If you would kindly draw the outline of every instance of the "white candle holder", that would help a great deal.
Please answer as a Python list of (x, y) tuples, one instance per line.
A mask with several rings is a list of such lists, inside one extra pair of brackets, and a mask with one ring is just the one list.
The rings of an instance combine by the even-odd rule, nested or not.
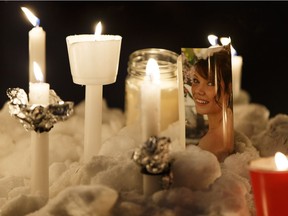
[(27, 95), (23, 89), (17, 88), (9, 88), (6, 93), (10, 99), (9, 106), (9, 110), (10, 114), (18, 119), (26, 130), (31, 132), (31, 150), (32, 148), (31, 157), (31, 167), (32, 171), (31, 176), (31, 193), (35, 195), (47, 198), (49, 197), (49, 132), (53, 127), (53, 125), (59, 121), (65, 121), (73, 112), (73, 102), (65, 102), (61, 100), (53, 90), (50, 90), (49, 99), (49, 104), (45, 106), (34, 104), (29, 104)]
[(103, 85), (114, 83), (117, 77), (122, 37), (117, 35), (73, 35), (66, 38), (71, 72), (74, 83), (86, 86), (85, 101), (84, 149), (84, 161), (87, 162), (94, 156), (98, 154), (101, 146), (102, 106), (102, 91)]

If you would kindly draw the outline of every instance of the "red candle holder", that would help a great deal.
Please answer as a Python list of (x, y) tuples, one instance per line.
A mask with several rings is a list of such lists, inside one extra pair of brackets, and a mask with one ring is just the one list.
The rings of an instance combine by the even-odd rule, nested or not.
[(270, 157), (268, 158), (261, 158), (250, 162), (249, 167), (251, 182), (256, 210), (256, 216), (273, 216), (288, 215), (288, 194), (288, 170), (280, 171), (270, 165), (274, 162), (274, 157)]

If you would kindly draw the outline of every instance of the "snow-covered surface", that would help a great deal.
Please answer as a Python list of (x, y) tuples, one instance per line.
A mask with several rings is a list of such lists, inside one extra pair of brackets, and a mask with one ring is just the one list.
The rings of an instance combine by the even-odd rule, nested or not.
[(226, 158), (223, 163), (219, 163), (214, 155), (195, 146), (190, 146), (184, 151), (178, 149), (178, 121), (161, 134), (170, 137), (172, 142), (171, 151), (173, 182), (169, 190), (161, 190), (148, 197), (144, 196), (142, 192), (142, 182), (143, 178), (139, 167), (131, 158), (132, 152), (142, 144), (138, 125), (125, 126), (125, 115), (121, 110), (107, 107), (104, 100), (103, 105), (102, 146), (99, 155), (92, 158), (89, 163), (83, 164), (84, 102), (75, 106), (74, 113), (67, 121), (57, 123), (49, 133), (50, 142), (49, 147), (50, 165), (49, 170), (50, 196), (48, 200), (30, 194), (30, 133), (24, 130), (18, 120), (10, 116), (7, 103), (0, 112), (0, 201), (1, 215), (17, 216), (24, 215), (69, 215), (126, 216), (159, 215), (163, 216), (218, 215), (255, 215), (253, 200), (247, 165), (250, 160), (263, 156), (272, 155), (278, 150), (288, 154), (287, 132), (288, 122), (288, 115), (280, 114), (269, 120), (269, 111), (264, 105), (244, 103), (234, 106), (235, 140), (235, 152)]

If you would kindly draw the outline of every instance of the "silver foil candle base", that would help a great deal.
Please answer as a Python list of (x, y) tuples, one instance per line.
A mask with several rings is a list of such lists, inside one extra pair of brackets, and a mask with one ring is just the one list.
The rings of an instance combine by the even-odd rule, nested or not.
[(142, 172), (145, 172), (151, 174), (159, 174), (167, 172), (169, 168), (170, 163), (169, 158), (169, 145), (171, 142), (170, 138), (165, 137), (161, 137), (151, 136), (143, 145), (142, 147), (134, 151), (132, 158), (142, 169)]
[(9, 88), (6, 93), (10, 100), (9, 103), (9, 113), (18, 119), (26, 130), (33, 130), (38, 133), (46, 132), (50, 131), (53, 127), (55, 123), (59, 121), (63, 121), (69, 118), (73, 112), (74, 103), (70, 101), (66, 102), (61, 100), (54, 90), (50, 90), (49, 95), (49, 105), (45, 106), (34, 104), (29, 104), (28, 98), (26, 93), (23, 89), (19, 88)]
[(151, 136), (140, 148), (134, 151), (132, 158), (141, 168), (141, 172), (143, 175), (143, 193), (145, 196), (149, 196), (155, 192), (164, 189), (168, 189), (172, 183), (173, 179), (170, 170), (171, 162), (169, 156), (169, 145), (171, 142), (170, 138), (164, 137)]

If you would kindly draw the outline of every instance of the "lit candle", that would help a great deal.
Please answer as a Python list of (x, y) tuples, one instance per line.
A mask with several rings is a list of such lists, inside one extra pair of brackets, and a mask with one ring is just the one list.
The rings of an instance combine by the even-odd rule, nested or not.
[[(232, 82), (233, 96), (235, 99), (239, 96), (241, 88), (241, 82), (242, 70), (243, 60), (242, 56), (238, 56), (236, 51), (232, 45), (231, 46), (231, 52), (232, 58), (231, 56), (232, 74)], [(222, 37), (220, 40), (223, 45), (226, 45), (232, 42), (230, 38)]]
[(288, 162), (287, 158), (283, 153), (277, 152), (274, 157), (261, 158), (254, 160), (249, 163), (249, 167), (252, 187), (253, 191), (254, 199), (257, 215), (262, 216), (287, 215), (288, 211), (287, 207), (288, 199), (287, 192), (288, 194)]
[(140, 92), (141, 104), (141, 122), (142, 138), (144, 142), (151, 136), (157, 136), (160, 131), (160, 104), (161, 98), (160, 77), (160, 73), (158, 64), (156, 60), (151, 57), (148, 61), (146, 68), (146, 78), (142, 84)]
[(160, 110), (166, 110), (160, 113), (160, 127), (161, 131), (167, 129), (169, 125), (177, 121), (178, 121), (178, 96), (177, 73), (177, 62), (178, 54), (168, 50), (163, 49), (151, 48), (146, 49), (138, 50), (134, 52), (129, 56), (128, 71), (128, 75), (125, 82), (125, 105), (126, 125), (131, 125), (136, 124), (140, 125), (141, 119), (141, 115), (140, 106), (141, 102), (140, 97), (141, 85), (145, 79), (146, 73), (145, 68), (146, 70), (147, 61), (151, 58), (155, 59), (158, 63), (160, 74), (160, 82), (159, 84), (161, 89)]
[(96, 27), (95, 34), (88, 35), (88, 34), (68, 36), (66, 40), (71, 72), (73, 78), (73, 82), (77, 84), (86, 86), (85, 99), (85, 114), (84, 137), (84, 161), (87, 162), (94, 156), (98, 154), (102, 142), (101, 137), (102, 115), (102, 86), (106, 84), (110, 84), (115, 82), (117, 77), (122, 37), (118, 35), (102, 35), (101, 32), (102, 26), (99, 22)]
[(47, 83), (45, 83), (43, 82), (44, 78), (39, 65), (37, 62), (33, 62), (35, 80), (39, 81), (37, 82), (30, 82), (29, 85), (29, 103), (32, 104), (36, 104), (45, 105), (49, 104), (49, 93), (50, 85)]
[[(47, 132), (39, 133), (32, 131), (31, 134), (31, 150), (32, 148), (31, 157), (31, 164), (32, 168), (31, 181), (31, 190), (32, 194), (33, 194), (45, 197), (49, 197), (49, 135)], [(36, 105), (47, 106), (49, 103), (49, 89), (50, 87), (48, 83), (43, 83), (43, 75), (41, 71), (40, 66), (34, 61), (34, 71), (37, 83), (29, 82), (29, 103), (32, 105)]]
[(239, 96), (241, 88), (241, 82), (242, 70), (243, 60), (242, 56), (238, 56), (235, 49), (231, 46), (232, 50), (232, 77), (233, 93), (233, 97), (236, 98)]
[(216, 35), (210, 34), (210, 36), (209, 34), (207, 38), (209, 42), (212, 46), (219, 46), (218, 41), (218, 37)]
[(46, 34), (42, 27), (38, 26), (40, 25), (40, 20), (28, 9), (24, 7), (21, 7), (21, 8), (27, 17), (28, 19), (34, 27), (29, 32), (29, 81), (32, 82), (36, 82), (35, 78), (33, 70), (34, 70), (33, 62), (37, 62), (39, 65), (43, 74), (43, 79), (45, 82), (46, 74), (46, 51), (45, 53)]

